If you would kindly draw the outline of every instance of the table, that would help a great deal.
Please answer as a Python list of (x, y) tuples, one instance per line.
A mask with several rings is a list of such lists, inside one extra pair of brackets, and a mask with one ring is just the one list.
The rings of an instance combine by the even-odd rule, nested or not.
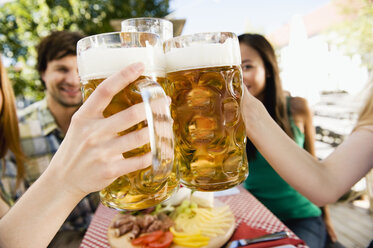
[[(237, 186), (238, 194), (223, 195), (218, 197), (219, 201), (223, 202), (230, 207), (236, 219), (236, 228), (241, 222), (245, 222), (248, 225), (254, 228), (258, 228), (266, 230), (268, 232), (272, 233), (277, 231), (286, 230), (290, 233), (290, 238), (299, 238), (289, 229), (274, 215), (262, 204), (253, 196), (241, 186)], [(79, 248), (110, 248), (107, 238), (107, 231), (112, 218), (117, 214), (116, 210), (100, 205), (96, 211), (89, 227)]]

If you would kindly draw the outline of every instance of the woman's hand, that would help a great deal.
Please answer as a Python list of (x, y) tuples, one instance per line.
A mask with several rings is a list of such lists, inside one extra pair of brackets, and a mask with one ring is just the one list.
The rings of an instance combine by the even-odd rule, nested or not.
[(254, 125), (258, 124), (258, 120), (264, 119), (269, 116), (263, 104), (256, 97), (252, 96), (246, 87), (244, 85), (243, 89), (244, 93), (241, 102), (241, 114), (245, 125), (247, 136), (251, 139), (255, 133), (254, 131), (253, 133), (253, 125)]
[(62, 186), (67, 190), (81, 197), (91, 192), (100, 190), (107, 186), (120, 176), (146, 167), (151, 165), (151, 154), (149, 153), (139, 157), (123, 158), (122, 153), (128, 151), (145, 144), (149, 143), (148, 129), (146, 128), (129, 133), (123, 136), (118, 136), (118, 133), (129, 128), (138, 123), (146, 119), (143, 103), (134, 105), (129, 108), (107, 118), (103, 118), (103, 111), (108, 105), (115, 94), (139, 77), (144, 69), (143, 63), (136, 63), (122, 70), (103, 81), (95, 90), (81, 107), (74, 115), (67, 133), (59, 149), (53, 158), (47, 172), (55, 174), (56, 180), (61, 178)]
[(0, 221), (0, 247), (46, 247), (68, 215), (80, 200), (86, 195), (91, 192), (100, 190), (111, 183), (118, 177), (133, 171), (147, 167), (151, 164), (151, 157), (150, 153), (134, 158), (124, 159), (122, 153), (133, 149), (149, 142), (147, 129), (143, 129), (129, 133), (123, 136), (118, 136), (118, 133), (146, 119), (143, 104), (138, 104), (107, 118), (103, 117), (102, 113), (115, 94), (139, 77), (144, 69), (143, 64), (133, 64), (108, 78), (99, 85), (73, 117), (68, 131), (64, 140), (47, 169), (16, 203)]

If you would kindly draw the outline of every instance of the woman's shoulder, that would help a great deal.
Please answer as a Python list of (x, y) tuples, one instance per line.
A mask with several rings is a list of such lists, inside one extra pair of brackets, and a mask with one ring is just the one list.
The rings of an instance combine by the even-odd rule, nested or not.
[(304, 98), (296, 96), (297, 97), (290, 97), (290, 108), (292, 116), (307, 116), (311, 114), (311, 110), (308, 104), (308, 101)]

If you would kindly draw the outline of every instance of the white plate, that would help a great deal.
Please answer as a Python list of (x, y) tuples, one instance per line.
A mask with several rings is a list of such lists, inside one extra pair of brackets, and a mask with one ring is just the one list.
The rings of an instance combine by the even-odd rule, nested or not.
[[(209, 244), (206, 246), (200, 248), (213, 248), (220, 247), (226, 243), (229, 240), (233, 233), (235, 228), (235, 220), (233, 219), (231, 224), (230, 225), (228, 229), (227, 227), (225, 234), (210, 239)], [(108, 240), (112, 248), (124, 248), (122, 247), (134, 248), (128, 240), (127, 235), (124, 235), (119, 237), (115, 237), (113, 229), (109, 228), (108, 231)], [(216, 199), (214, 199), (214, 207), (222, 207), (226, 206), (226, 204)], [(171, 245), (171, 248), (185, 248), (180, 246), (175, 245)], [(115, 220), (118, 215), (117, 215), (113, 218), (112, 222)]]

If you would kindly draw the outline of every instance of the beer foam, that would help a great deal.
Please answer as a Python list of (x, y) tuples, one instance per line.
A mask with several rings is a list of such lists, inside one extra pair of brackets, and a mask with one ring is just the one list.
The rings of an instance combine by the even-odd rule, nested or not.
[(166, 52), (166, 56), (167, 72), (170, 72), (189, 69), (210, 67), (240, 65), (241, 63), (241, 57), (238, 42), (232, 38), (228, 38), (224, 43), (214, 44), (196, 44), (192, 46), (188, 47), (178, 48), (171, 48), (170, 51)]
[(143, 62), (145, 66), (144, 76), (148, 76), (165, 77), (165, 61), (164, 54), (161, 48), (150, 47), (136, 47), (126, 48), (122, 47), (118, 48), (91, 48), (85, 51), (80, 52), (78, 59), (78, 64), (79, 74), (82, 81), (88, 80), (90, 79), (105, 78), (119, 71), (128, 65), (137, 62)]

